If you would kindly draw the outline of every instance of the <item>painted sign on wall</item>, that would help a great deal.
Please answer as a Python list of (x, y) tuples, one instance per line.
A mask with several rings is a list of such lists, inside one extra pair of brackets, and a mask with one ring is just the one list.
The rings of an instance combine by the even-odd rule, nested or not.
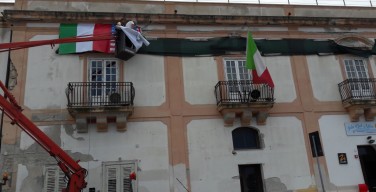
[(345, 123), (346, 134), (350, 136), (370, 135), (376, 135), (376, 122), (353, 122), (351, 123)]

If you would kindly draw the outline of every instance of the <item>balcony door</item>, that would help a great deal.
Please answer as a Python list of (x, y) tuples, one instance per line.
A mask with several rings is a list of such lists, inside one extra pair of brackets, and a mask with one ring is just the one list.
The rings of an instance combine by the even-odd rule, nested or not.
[(344, 60), (346, 75), (350, 82), (350, 86), (352, 95), (355, 99), (358, 98), (363, 98), (371, 95), (370, 82), (367, 80), (369, 79), (367, 67), (366, 62), (362, 59), (346, 59)]
[(116, 84), (119, 78), (119, 74), (118, 63), (116, 59), (90, 59), (89, 63), (90, 67), (89, 78), (89, 82), (91, 82), (89, 86), (90, 100), (93, 105), (104, 105), (108, 104), (108, 99), (111, 94), (116, 92)]
[(246, 61), (244, 60), (234, 60), (226, 59), (225, 62), (225, 67), (226, 79), (228, 82), (227, 87), (226, 87), (228, 91), (228, 99), (232, 102), (239, 102), (243, 101), (248, 98), (251, 76), (249, 71), (246, 67)]

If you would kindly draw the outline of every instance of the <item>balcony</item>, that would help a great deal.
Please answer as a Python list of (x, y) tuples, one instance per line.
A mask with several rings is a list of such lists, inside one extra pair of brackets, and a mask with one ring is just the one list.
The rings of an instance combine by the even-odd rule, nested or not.
[(215, 93), (217, 104), (217, 108), (219, 112), (223, 115), (225, 126), (232, 126), (235, 119), (235, 117), (239, 116), (241, 120), (241, 124), (245, 126), (249, 125), (253, 115), (256, 117), (257, 123), (259, 125), (263, 125), (266, 123), (266, 119), (268, 115), (268, 111), (273, 107), (274, 101), (274, 89), (265, 84), (255, 84), (248, 80), (243, 81), (220, 81), (216, 84), (215, 89)]
[(108, 123), (116, 123), (117, 129), (119, 131), (125, 131), (127, 118), (133, 113), (133, 104), (135, 93), (133, 83), (129, 82), (70, 82), (66, 90), (66, 94), (68, 102), (68, 111), (76, 120), (77, 128), (78, 132), (88, 132), (88, 123), (94, 123), (97, 127), (97, 131), (107, 131), (108, 127)]
[(349, 113), (351, 121), (355, 122), (359, 121), (359, 117), (364, 114), (365, 120), (368, 121), (373, 121), (376, 114), (376, 79), (372, 78), (363, 78), (361, 79), (348, 79), (338, 84), (340, 94), (343, 105)]

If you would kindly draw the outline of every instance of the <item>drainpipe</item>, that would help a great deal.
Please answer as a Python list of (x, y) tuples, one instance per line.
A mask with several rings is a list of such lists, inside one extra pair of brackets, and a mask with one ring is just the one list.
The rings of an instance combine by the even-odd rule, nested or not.
[[(10, 72), (10, 66), (11, 62), (10, 55), (10, 48), (8, 51), (8, 56), (6, 72), (5, 87), (8, 88)], [(0, 125), (0, 153), (1, 151), (2, 143), (2, 139), (3, 135), (2, 135), (4, 116), (4, 111), (2, 111)], [(10, 30), (10, 36), (9, 43), (13, 42), (12, 41), (12, 34), (13, 32), (11, 28)], [(0, 183), (0, 192), (2, 191), (2, 186)], [(6, 98), (6, 95), (4, 95), (4, 98)]]

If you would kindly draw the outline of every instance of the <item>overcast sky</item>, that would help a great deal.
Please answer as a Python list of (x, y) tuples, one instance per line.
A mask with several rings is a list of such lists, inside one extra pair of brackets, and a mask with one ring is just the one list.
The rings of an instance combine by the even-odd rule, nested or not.
[[(346, 2), (346, 6), (356, 6), (375, 7), (376, 5), (376, 0), (153, 0), (156, 1), (165, 1), (196, 2), (217, 2), (228, 3), (226, 2), (235, 3), (251, 3), (256, 4), (260, 2), (263, 4), (291, 4), (310, 5), (316, 5), (317, 3), (320, 5), (329, 5), (340, 6), (344, 6), (344, 1)], [(0, 4), (2, 2), (9, 2), (13, 3), (16, 1), (14, 0), (0, 0)]]

